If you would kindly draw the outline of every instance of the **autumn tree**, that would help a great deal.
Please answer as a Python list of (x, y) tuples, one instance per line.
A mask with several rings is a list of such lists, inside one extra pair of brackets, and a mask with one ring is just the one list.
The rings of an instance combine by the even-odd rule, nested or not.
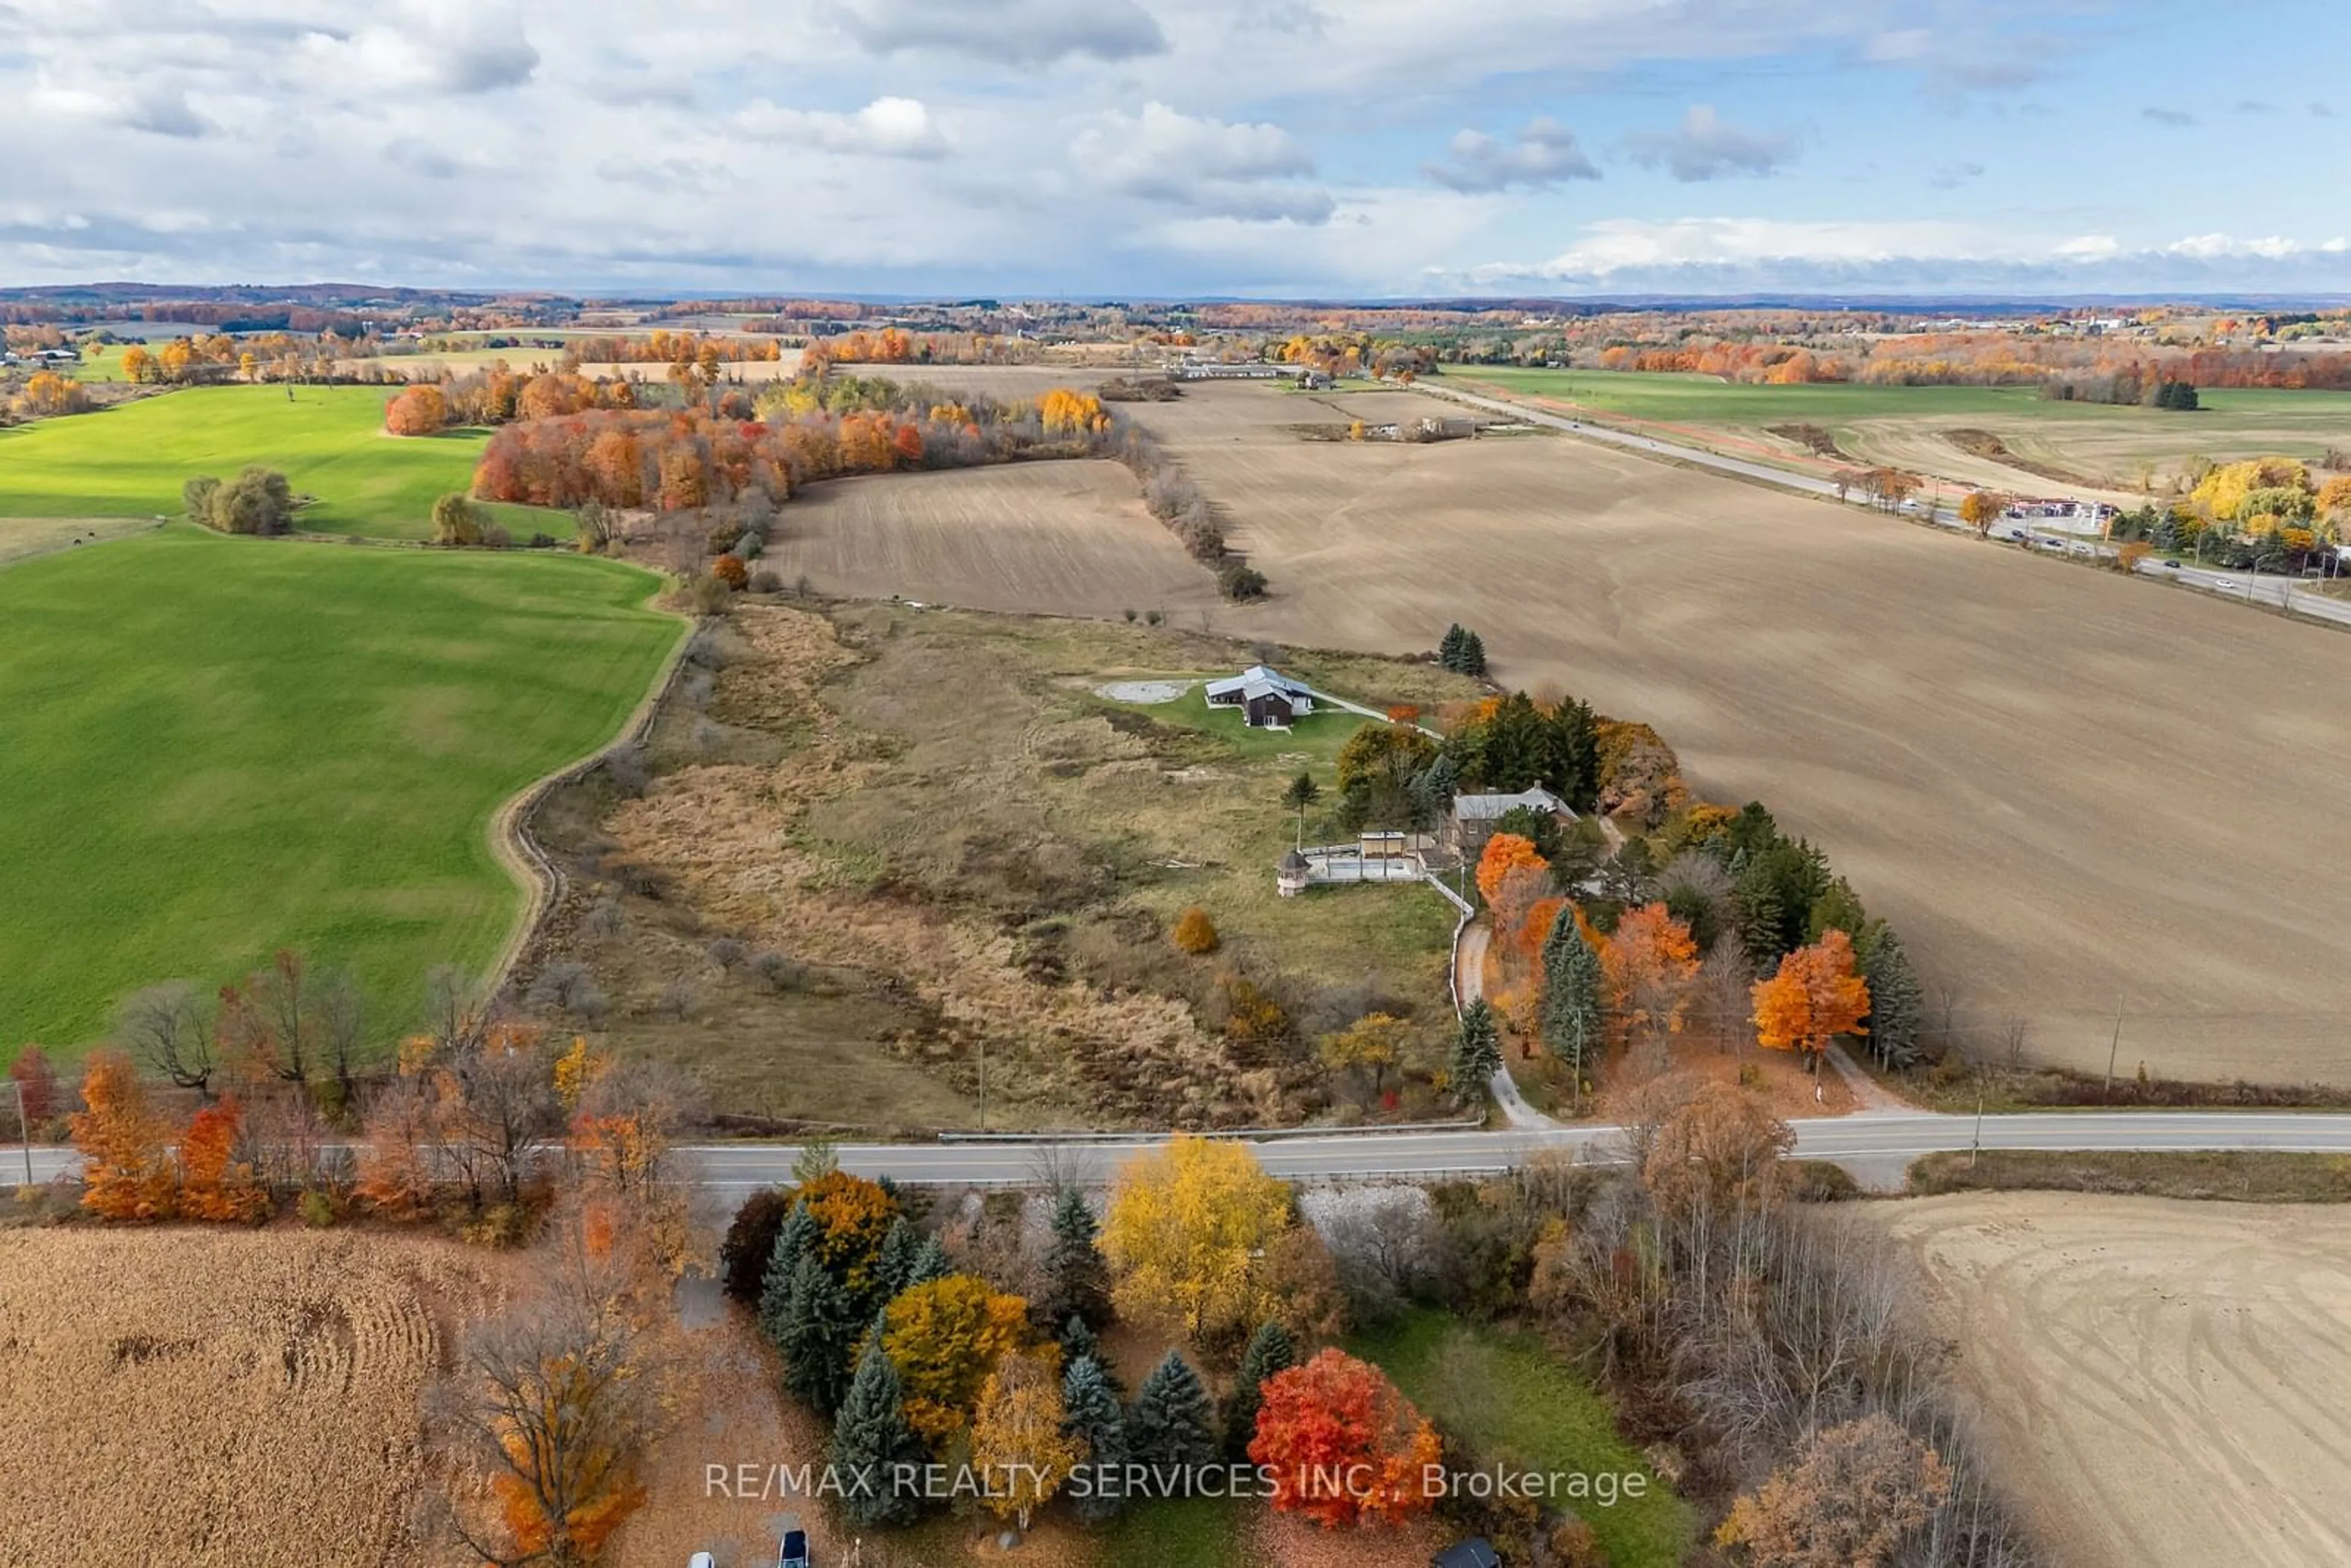
[(1770, 1478), (1756, 1492), (1740, 1498), (1716, 1534), (1717, 1544), (1740, 1550), (1742, 1560), (1757, 1568), (1885, 1568), (1952, 1491), (1953, 1472), (1938, 1454), (1880, 1412), (1813, 1434), (1791, 1463)]
[(591, 1562), (645, 1496), (636, 1468), (661, 1427), (666, 1403), (655, 1334), (617, 1263), (574, 1244), (532, 1294), (464, 1336), (451, 1375), (435, 1391), (429, 1427), (447, 1447), (447, 1457), (465, 1477), (487, 1475), (494, 1513), (467, 1507), (467, 1486), (454, 1487), (446, 1521), (461, 1542), (486, 1561), (500, 1564), (549, 1563), (563, 1568)]
[(38, 1125), (55, 1113), (58, 1105), (58, 1085), (55, 1068), (39, 1045), (27, 1043), (17, 1051), (11, 1062), (7, 1077), (16, 1087), (23, 1116), (28, 1125), (25, 1132), (30, 1136), (30, 1127)]
[(1652, 903), (1625, 913), (1599, 954), (1614, 1017), (1628, 1040), (1650, 1039), (1681, 1030), (1690, 987), (1698, 970), (1698, 949), (1686, 924), (1673, 917), (1663, 903)]
[(170, 1149), (172, 1128), (152, 1106), (130, 1059), (117, 1051), (100, 1051), (89, 1055), (80, 1093), (87, 1109), (70, 1117), (71, 1137), (82, 1158), (83, 1206), (106, 1219), (142, 1221), (171, 1218), (176, 1206), (178, 1174)]
[(410, 386), (390, 401), (385, 411), (385, 430), (394, 436), (413, 437), (435, 434), (448, 424), (447, 399), (439, 385), (426, 383)]
[(1524, 870), (1547, 871), (1548, 865), (1531, 841), (1514, 834), (1496, 832), (1487, 840), (1476, 870), (1477, 885), (1487, 903), (1491, 906), (1502, 894), (1505, 883), (1513, 872)]
[(125, 1000), (118, 1014), (114, 1038), (120, 1045), (141, 1057), (176, 1086), (207, 1095), (217, 1068), (213, 1025), (193, 983), (173, 981), (142, 988)]
[(1001, 1518), (1011, 1517), (1025, 1532), (1034, 1510), (1056, 1494), (1085, 1454), (1083, 1445), (1064, 1429), (1065, 1414), (1055, 1350), (1048, 1348), (1005, 1357), (985, 1384), (972, 1424), (972, 1459), (982, 1474), (1002, 1478), (988, 1489), (987, 1506)]
[(907, 1419), (914, 1428), (935, 1445), (965, 1427), (987, 1384), (1005, 1358), (1020, 1351), (1027, 1340), (1027, 1303), (1019, 1297), (997, 1292), (984, 1281), (970, 1274), (955, 1274), (910, 1288), (887, 1305), (883, 1320), (883, 1347), (899, 1370), (905, 1390)]
[(1123, 1313), (1148, 1319), (1173, 1319), (1193, 1336), (1237, 1331), (1268, 1316), (1255, 1262), (1270, 1242), (1290, 1224), (1290, 1193), (1283, 1184), (1265, 1173), (1251, 1152), (1242, 1144), (1178, 1134), (1161, 1150), (1137, 1155), (1115, 1177), (1102, 1235), (1102, 1248), (1117, 1275), (1113, 1296)]
[(463, 494), (452, 492), (437, 498), (431, 510), (432, 537), (435, 544), (452, 548), (479, 547), (488, 539), (491, 525), (489, 513)]
[(270, 1205), (252, 1162), (239, 1158), (243, 1119), (235, 1095), (224, 1095), (219, 1102), (198, 1111), (182, 1134), (179, 1146), (181, 1178), (178, 1210), (182, 1218), (208, 1221), (249, 1222), (264, 1218)]
[(1431, 1509), (1436, 1500), (1425, 1483), (1424, 1470), (1440, 1461), (1440, 1446), (1434, 1428), (1375, 1367), (1335, 1349), (1326, 1349), (1304, 1364), (1275, 1374), (1264, 1383), (1250, 1460), (1273, 1471), (1274, 1508), (1303, 1514), (1331, 1530), (1370, 1522), (1398, 1523)]
[(1323, 1037), (1317, 1052), (1325, 1066), (1337, 1072), (1355, 1071), (1368, 1074), (1373, 1098), (1377, 1098), (1384, 1087), (1384, 1074), (1400, 1062), (1409, 1027), (1402, 1019), (1381, 1011), (1366, 1015), (1343, 1030)]
[(1980, 537), (1987, 537), (1994, 524), (2003, 516), (2010, 502), (2009, 497), (1995, 492), (1979, 489), (1971, 491), (1959, 502), (1959, 514), (1962, 522), (1976, 530)]
[(1667, 1088), (1677, 1095), (1668, 1111), (1636, 1141), (1639, 1179), (1661, 1212), (1677, 1218), (1764, 1205), (1773, 1196), (1782, 1158), (1794, 1150), (1794, 1132), (1751, 1096), (1731, 1084), (1713, 1081), (1683, 1087), (1677, 1080), (1667, 1080)]
[(1798, 1051), (1815, 1073), (1831, 1040), (1839, 1035), (1864, 1036), (1871, 1002), (1867, 983), (1855, 973), (1852, 939), (1842, 930), (1830, 930), (1815, 944), (1786, 954), (1773, 977), (1755, 983), (1750, 992), (1759, 1042), (1767, 1049)]

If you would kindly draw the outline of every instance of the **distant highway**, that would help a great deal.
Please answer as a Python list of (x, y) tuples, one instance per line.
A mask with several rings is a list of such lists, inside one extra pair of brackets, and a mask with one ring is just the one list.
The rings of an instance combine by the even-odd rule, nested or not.
[[(1673, 443), (1485, 395), (1437, 385), (1425, 380), (1415, 382), (1413, 390), (1593, 441), (1713, 470), (1817, 497), (1843, 501), (1832, 481), (1758, 462)], [(2351, 626), (2351, 602), (2312, 593), (2306, 580), (2184, 565), (2175, 567), (2151, 558), (2136, 567), (2137, 575), (2159, 579), (2254, 604), (2273, 606), (2311, 617)], [(2063, 541), (2068, 554), (2085, 548), (2096, 559), (2111, 559), (2113, 547), (2039, 527), (2029, 521), (2002, 523), (2002, 529), (2021, 527), (2036, 540)], [(1950, 508), (1921, 508), (1896, 514), (1905, 520), (1922, 520), (1968, 534), (1975, 531)]]
[[(1459, 1131), (1307, 1134), (1255, 1140), (1251, 1147), (1269, 1173), (1293, 1180), (1412, 1177), (1501, 1172), (1550, 1150), (1597, 1164), (1621, 1158), (1622, 1128), (1595, 1124), (1547, 1131)], [(1981, 1147), (2069, 1152), (2255, 1150), (2351, 1154), (2351, 1113), (2212, 1112), (2073, 1112), (1988, 1115), (1980, 1119)], [(838, 1145), (840, 1166), (855, 1174), (927, 1185), (1018, 1185), (1052, 1178), (1098, 1185), (1134, 1154), (1165, 1145), (1164, 1134)], [(1903, 1111), (1793, 1121), (1799, 1156), (1853, 1164), (1880, 1177), (1896, 1177), (1907, 1162), (1928, 1153), (1970, 1149), (1978, 1135), (1977, 1117)], [(758, 1188), (789, 1183), (799, 1148), (784, 1144), (697, 1145), (682, 1149), (712, 1193), (737, 1201)], [(74, 1174), (79, 1159), (71, 1150), (36, 1148), (32, 1171), (37, 1182)], [(24, 1172), (20, 1147), (0, 1147), (0, 1170), (12, 1181)]]

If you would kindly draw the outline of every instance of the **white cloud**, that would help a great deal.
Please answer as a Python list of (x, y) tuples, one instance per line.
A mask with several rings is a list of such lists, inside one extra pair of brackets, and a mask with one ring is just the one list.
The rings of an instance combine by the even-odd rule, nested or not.
[(1697, 183), (1741, 174), (1768, 177), (1795, 154), (1794, 138), (1786, 134), (1745, 132), (1724, 122), (1711, 106), (1697, 105), (1688, 110), (1678, 128), (1671, 132), (1641, 132), (1626, 138), (1627, 151), (1636, 163), (1667, 169), (1677, 182)]
[(1136, 113), (1098, 116), (1073, 137), (1069, 152), (1071, 164), (1089, 185), (1147, 201), (1198, 210), (1242, 221), (1319, 224), (1330, 218), (1334, 204), (1326, 192), (1297, 181), (1314, 172), (1313, 159), (1283, 128), (1269, 123), (1232, 123), (1183, 113), (1152, 101)]
[(408, 0), (350, 33), (323, 29), (306, 33), (301, 48), (318, 69), (337, 74), (345, 86), (374, 91), (421, 91), (460, 96), (490, 92), (528, 83), (541, 62), (539, 52), (524, 35), (513, 3), (474, 4), (467, 0)]
[(1880, 262), (1913, 256), (1964, 256), (1979, 253), (1983, 236), (1963, 225), (1936, 222), (1804, 221), (1719, 217), (1661, 221), (1611, 219), (1589, 225), (1578, 245), (1535, 270), (1547, 277), (1602, 278), (1627, 270), (1789, 261), (1847, 263)]
[(923, 101), (901, 97), (878, 98), (852, 114), (802, 110), (781, 107), (761, 99), (735, 114), (728, 123), (737, 132), (755, 140), (800, 143), (838, 153), (893, 158), (935, 159), (946, 155), (950, 141)]
[(917, 51), (958, 54), (1006, 65), (1043, 65), (1074, 56), (1114, 61), (1163, 53), (1169, 45), (1155, 18), (1134, 0), (846, 0), (833, 10), (840, 27), (864, 47), (879, 55)]
[(1448, 162), (1425, 165), (1424, 172), (1439, 184), (1464, 193), (1500, 191), (1513, 187), (1546, 188), (1566, 181), (1600, 179), (1600, 171), (1579, 147), (1573, 132), (1549, 117), (1537, 117), (1506, 142), (1475, 130), (1461, 130), (1448, 142)]
[(2351, 239), (2345, 236), (2335, 236), (2325, 241), (2318, 247), (2321, 252), (2330, 254), (2340, 254), (2351, 249)]
[(2100, 234), (2078, 236), (2062, 242), (2052, 247), (2052, 254), (2060, 257), (2080, 261), (2095, 261), (2111, 258), (2121, 249), (2115, 235)]
[(2293, 239), (2274, 235), (2242, 239), (2221, 233), (2208, 233), (2184, 237), (2163, 248), (2169, 254), (2202, 260), (2228, 257), (2247, 256), (2278, 259), (2296, 254), (2303, 247)]

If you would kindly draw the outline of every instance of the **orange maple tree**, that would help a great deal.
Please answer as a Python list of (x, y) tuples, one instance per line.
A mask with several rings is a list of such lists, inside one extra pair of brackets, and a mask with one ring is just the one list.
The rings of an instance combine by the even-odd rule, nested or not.
[(1629, 1034), (1658, 1030), (1679, 1032), (1690, 985), (1698, 969), (1698, 950), (1687, 924), (1672, 916), (1663, 903), (1652, 903), (1625, 913), (1599, 952), (1615, 1017)]
[(1767, 1049), (1792, 1051), (1803, 1056), (1814, 1072), (1829, 1042), (1836, 1035), (1862, 1035), (1871, 1004), (1866, 982), (1855, 972), (1855, 956), (1850, 938), (1844, 931), (1830, 930), (1815, 944), (1787, 953), (1773, 977), (1755, 983), (1750, 991), (1759, 1042)]
[(176, 1206), (178, 1174), (170, 1151), (171, 1130), (165, 1118), (154, 1110), (130, 1059), (119, 1052), (103, 1051), (91, 1053), (81, 1090), (86, 1110), (70, 1117), (72, 1140), (83, 1157), (84, 1207), (102, 1218), (119, 1220), (150, 1220), (170, 1218)]
[(1512, 872), (1523, 869), (1547, 870), (1549, 864), (1530, 840), (1515, 834), (1498, 832), (1489, 837), (1481, 853), (1476, 873), (1477, 885), (1489, 905), (1496, 905), (1505, 882)]
[(1272, 1471), (1275, 1509), (1302, 1513), (1331, 1530), (1370, 1522), (1397, 1523), (1430, 1509), (1437, 1499), (1425, 1481), (1425, 1469), (1440, 1461), (1440, 1445), (1433, 1427), (1377, 1368), (1335, 1349), (1325, 1349), (1305, 1364), (1281, 1371), (1262, 1384), (1259, 1415), (1247, 1454), (1253, 1462)]
[(179, 1141), (182, 1179), (178, 1210), (183, 1218), (198, 1220), (251, 1222), (266, 1216), (269, 1200), (250, 1162), (236, 1158), (242, 1128), (241, 1111), (234, 1095), (225, 1095), (218, 1103), (198, 1111)]
[(439, 386), (431, 384), (411, 386), (391, 401), (386, 410), (385, 430), (395, 436), (413, 437), (435, 434), (448, 424), (447, 399)]

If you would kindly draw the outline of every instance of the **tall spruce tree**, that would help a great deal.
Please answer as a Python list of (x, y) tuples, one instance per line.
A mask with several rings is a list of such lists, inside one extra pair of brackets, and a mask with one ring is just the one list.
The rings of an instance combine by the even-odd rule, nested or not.
[(853, 1526), (864, 1529), (910, 1522), (919, 1510), (919, 1484), (906, 1480), (927, 1458), (924, 1444), (906, 1419), (902, 1380), (893, 1363), (883, 1349), (878, 1323), (866, 1346), (835, 1420), (829, 1458), (844, 1488), (841, 1509)]
[(903, 1216), (894, 1218), (886, 1231), (873, 1267), (873, 1305), (884, 1305), (906, 1288), (922, 1249), (922, 1234)]
[(1488, 674), (1487, 656), (1481, 636), (1474, 631), (1466, 631), (1458, 666), (1458, 673), (1481, 679)]
[(1245, 1459), (1262, 1403), (1262, 1383), (1274, 1375), (1297, 1364), (1295, 1344), (1287, 1330), (1279, 1322), (1267, 1322), (1251, 1337), (1239, 1366), (1225, 1412), (1225, 1448), (1228, 1458)]
[(1083, 1195), (1074, 1189), (1065, 1189), (1060, 1196), (1051, 1217), (1050, 1234), (1044, 1264), (1045, 1286), (1040, 1305), (1043, 1323), (1056, 1326), (1077, 1315), (1092, 1327), (1109, 1322), (1112, 1313), (1107, 1266), (1097, 1244), (1097, 1221)]
[(1082, 1317), (1073, 1315), (1066, 1321), (1059, 1341), (1065, 1366), (1089, 1356), (1099, 1364), (1107, 1385), (1119, 1400), (1124, 1401), (1126, 1390), (1101, 1348), (1095, 1333)]
[(1455, 1102), (1465, 1107), (1482, 1101), (1487, 1083), (1502, 1066), (1498, 1035), (1490, 1006), (1482, 997), (1473, 1001), (1461, 1016), (1447, 1072)]
[[(1214, 1462), (1217, 1450), (1212, 1403), (1197, 1374), (1178, 1352), (1171, 1350), (1144, 1382), (1126, 1420), (1129, 1454), (1134, 1461), (1156, 1467), (1189, 1469)], [(1182, 1476), (1169, 1477), (1176, 1489), (1188, 1492), (1188, 1485)]]
[(829, 1416), (841, 1405), (852, 1375), (851, 1360), (861, 1318), (843, 1286), (811, 1251), (802, 1256), (793, 1270), (778, 1347), (785, 1359), (784, 1385), (788, 1392), (818, 1412)]
[(1871, 922), (1859, 945), (1859, 970), (1868, 988), (1872, 1008), (1866, 1022), (1868, 1046), (1889, 1069), (1902, 1070), (1917, 1064), (1920, 1051), (1920, 1032), (1926, 1009), (1923, 986), (1893, 929), (1881, 921)]
[(934, 1235), (925, 1239), (914, 1256), (901, 1292), (914, 1286), (943, 1279), (955, 1272), (954, 1265), (939, 1238)]
[(1099, 1358), (1088, 1354), (1071, 1358), (1062, 1378), (1064, 1430), (1086, 1444), (1085, 1466), (1093, 1472), (1085, 1486), (1071, 1488), (1071, 1506), (1080, 1518), (1092, 1524), (1105, 1521), (1119, 1511), (1123, 1495), (1113, 1478), (1130, 1458), (1126, 1424), (1115, 1384)]
[(1463, 628), (1458, 622), (1450, 625), (1440, 641), (1437, 651), (1438, 662), (1443, 668), (1458, 673), (1460, 667), (1460, 660), (1466, 634)]
[(1586, 1065), (1594, 1058), (1603, 1040), (1604, 973), (1600, 956), (1583, 935), (1573, 911), (1562, 911), (1547, 936), (1541, 951), (1544, 986), (1540, 1031), (1548, 1051), (1570, 1062), (1573, 1086), (1572, 1095), (1579, 1098)]
[(810, 1253), (820, 1228), (804, 1206), (794, 1202), (778, 1228), (765, 1271), (758, 1303), (758, 1322), (770, 1343), (781, 1348), (789, 1312), (789, 1297), (799, 1263)]

